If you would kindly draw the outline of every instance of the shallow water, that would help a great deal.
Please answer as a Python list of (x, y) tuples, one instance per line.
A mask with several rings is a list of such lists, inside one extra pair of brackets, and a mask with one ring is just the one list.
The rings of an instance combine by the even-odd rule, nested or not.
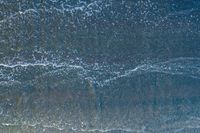
[(0, 0), (0, 132), (5, 133), (44, 133), (74, 133), (103, 132), (107, 133), (164, 132), (200, 132), (200, 118), (199, 114), (200, 110), (200, 44), (200, 19), (200, 2), (196, 0), (191, 1), (165, 0), (167, 1), (153, 0), (116, 1), (108, 0), (42, 0), (28, 1), (20, 0), (16, 1), (4, 0)]

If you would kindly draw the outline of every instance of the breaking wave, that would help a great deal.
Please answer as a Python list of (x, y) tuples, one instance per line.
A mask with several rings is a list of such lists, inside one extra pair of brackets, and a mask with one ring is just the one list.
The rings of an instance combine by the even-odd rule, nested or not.
[[(78, 74), (78, 78), (86, 80), (90, 80), (93, 84), (97, 84), (99, 86), (105, 86), (119, 79), (128, 77), (132, 77), (144, 74), (153, 73), (160, 73), (172, 75), (176, 75), (188, 77), (198, 79), (200, 79), (200, 58), (184, 57), (179, 58), (171, 59), (166, 61), (158, 62), (150, 64), (145, 64), (139, 65), (133, 68), (128, 68), (123, 64), (99, 64), (101, 63), (87, 64), (82, 62), (76, 63), (64, 62), (60, 63), (48, 62), (24, 63), (10, 64), (0, 64), (0, 77), (1, 81), (5, 83), (10, 81), (23, 82), (47, 75), (48, 76), (53, 76), (59, 73), (65, 78), (70, 72), (75, 72)], [(27, 72), (30, 72), (31, 74), (28, 75), (28, 78), (25, 76)], [(31, 71), (35, 71), (32, 74)]]

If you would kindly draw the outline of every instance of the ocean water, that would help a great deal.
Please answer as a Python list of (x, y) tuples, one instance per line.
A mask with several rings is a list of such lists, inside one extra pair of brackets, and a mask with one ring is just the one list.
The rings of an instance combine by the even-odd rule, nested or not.
[(34, 0), (30, 1), (20, 0), (0, 0), (0, 133), (122, 133), (136, 133), (140, 132), (149, 133), (195, 133), (200, 132), (200, 0)]

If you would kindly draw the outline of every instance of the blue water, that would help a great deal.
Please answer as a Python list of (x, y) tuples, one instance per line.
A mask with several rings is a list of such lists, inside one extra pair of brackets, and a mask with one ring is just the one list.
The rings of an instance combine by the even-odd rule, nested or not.
[(79, 133), (98, 132), (115, 133), (121, 133), (150, 132), (154, 133), (177, 132), (188, 132), (192, 133), (200, 132), (200, 55), (200, 1), (196, 0), (122, 0), (118, 1), (110, 0), (37, 0), (31, 1), (17, 0), (0, 0), (0, 133), (14, 133), (18, 132), (37, 133)]

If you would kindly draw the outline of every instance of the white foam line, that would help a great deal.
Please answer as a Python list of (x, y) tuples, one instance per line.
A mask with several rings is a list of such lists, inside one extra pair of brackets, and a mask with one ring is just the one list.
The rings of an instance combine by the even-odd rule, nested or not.
[[(189, 76), (186, 72), (182, 71), (178, 71), (178, 67), (177, 69), (173, 69), (170, 67), (170, 63), (178, 63), (178, 61), (200, 61), (200, 58), (186, 57), (181, 57), (173, 59), (167, 61), (161, 62), (156, 63), (147, 65), (148, 64), (140, 65), (131, 70), (126, 70), (125, 73), (112, 78), (107, 79), (103, 81), (102, 86), (106, 85), (107, 83), (111, 82), (120, 78), (126, 77), (132, 75), (134, 73), (145, 72), (149, 73), (151, 72), (155, 72), (167, 74), (176, 75), (184, 75), (192, 78), (199, 79), (200, 79), (200, 73), (198, 78), (198, 76), (190, 75)], [(164, 65), (165, 67), (165, 65), (169, 67), (162, 68)], [(195, 66), (194, 68), (196, 68)]]
[[(104, 86), (111, 82), (120, 78), (126, 77), (135, 74), (139, 74), (155, 72), (167, 74), (176, 75), (185, 75), (185, 76), (197, 79), (200, 79), (199, 67), (198, 66), (191, 69), (193, 70), (191, 74), (187, 71), (192, 68), (191, 67), (189, 67), (187, 66), (191, 64), (190, 60), (193, 63), (197, 64), (196, 61), (200, 61), (200, 58), (184, 57), (179, 57), (181, 58), (176, 58), (166, 61), (149, 64), (139, 65), (133, 69), (122, 71), (117, 74), (113, 75), (109, 78), (102, 81), (93, 81), (95, 84), (98, 83), (98, 86)], [(95, 68), (91, 68), (92, 65), (89, 66), (85, 64), (78, 65), (62, 62), (64, 63), (56, 63), (50, 62), (46, 61), (48, 62), (25, 63), (11, 64), (0, 64), (0, 67), (2, 69), (1, 67), (9, 68), (14, 69), (12, 68), (23, 67), (32, 67), (36, 66), (43, 67), (62, 68), (79, 69), (82, 71), (94, 71), (95, 73), (91, 75), (86, 73), (84, 75), (88, 78), (94, 77), (98, 76), (96, 72), (96, 71), (99, 72), (99, 69)], [(107, 73), (106, 69), (100, 71)], [(113, 71), (108, 72), (113, 74)], [(111, 67), (112, 69), (112, 66), (108, 66)], [(183, 66), (186, 65), (186, 67)], [(175, 65), (178, 64), (180, 65)], [(195, 69), (198, 68), (197, 70)]]
[[(129, 129), (131, 128), (124, 128), (126, 129), (122, 128), (117, 128), (101, 129), (96, 128), (92, 129), (77, 129), (73, 127), (72, 126), (71, 130), (81, 132), (100, 132), (104, 133), (114, 131), (118, 131), (116, 130), (120, 131), (131, 132), (144, 133), (143, 129), (139, 130)], [(35, 124), (21, 123), (23, 124), (11, 123), (1, 123), (1, 125), (6, 126), (25, 126), (36, 127), (37, 125), (39, 126), (42, 124), (37, 123)], [(54, 128), (60, 131), (67, 130), (66, 128), (54, 125), (42, 125), (42, 127), (45, 128)]]
[(147, 65), (140, 65), (134, 68), (135, 69), (125, 71), (125, 74), (120, 75), (109, 79), (106, 79), (103, 83), (104, 85), (108, 83), (109, 82), (116, 80), (120, 78), (126, 77), (134, 73), (147, 70), (148, 66), (147, 68)]
[(120, 131), (131, 132), (144, 133), (144, 131), (142, 130), (137, 130), (126, 128), (127, 129), (120, 128), (116, 128), (102, 129), (79, 129), (81, 130), (75, 129), (74, 128), (71, 130), (75, 131), (84, 132), (100, 132), (104, 133), (114, 131)]
[(192, 61), (197, 60), (195, 61), (200, 61), (200, 58), (196, 57), (195, 58), (193, 57), (177, 57), (179, 58), (174, 58), (166, 61), (155, 63), (155, 65), (162, 64), (172, 63), (178, 61), (184, 61), (184, 60), (188, 61)]
[(75, 65), (68, 65), (69, 67), (79, 69), (85, 69), (81, 66)]
[(43, 125), (44, 128), (54, 128), (60, 131), (66, 130), (64, 129), (66, 128), (62, 128), (58, 126), (48, 125)]
[(48, 66), (59, 66), (57, 64), (47, 63), (26, 63), (22, 64), (11, 64), (13, 65), (5, 64), (0, 64), (0, 67), (12, 68), (21, 67), (26, 67), (33, 66), (31, 67), (36, 66), (45, 66), (43, 67)]
[(1, 125), (6, 126), (26, 126), (35, 127), (37, 125), (39, 124), (30, 124), (26, 123), (22, 124), (12, 123), (1, 123)]
[(58, 68), (63, 67), (67, 67), (79, 69), (84, 69), (82, 66), (78, 65), (71, 65), (67, 63), (60, 63), (60, 64), (48, 62), (46, 63), (25, 63), (11, 64), (2, 64), (1, 62), (0, 67), (12, 68), (21, 67), (28, 67), (32, 66), (31, 67), (38, 66), (47, 67), (45, 66), (50, 66)]
[(61, 131), (65, 129), (66, 128), (62, 128), (58, 126), (52, 125), (43, 125), (39, 123), (32, 124), (26, 123), (16, 124), (18, 123), (1, 123), (1, 125), (6, 126), (25, 126), (36, 127), (38, 124), (38, 126), (42, 125), (42, 127), (47, 128), (53, 128), (57, 129)]

